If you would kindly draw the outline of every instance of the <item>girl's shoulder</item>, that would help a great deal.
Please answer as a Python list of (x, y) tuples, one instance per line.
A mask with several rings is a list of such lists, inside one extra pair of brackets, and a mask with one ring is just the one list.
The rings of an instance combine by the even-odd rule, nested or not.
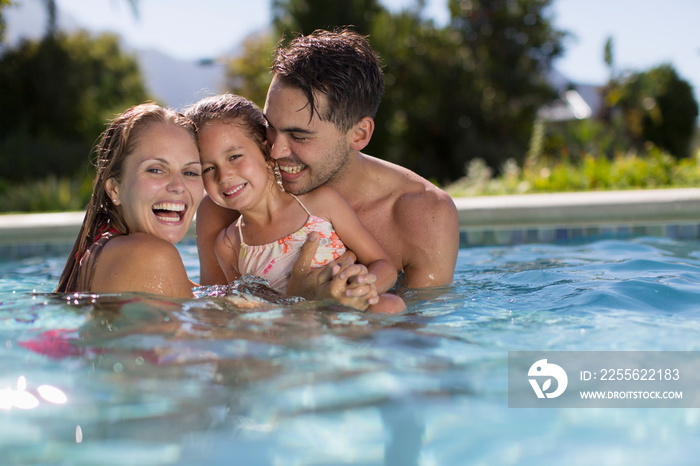
[(315, 189), (303, 195), (297, 195), (298, 199), (304, 204), (311, 214), (321, 217), (327, 218), (331, 217), (333, 212), (340, 208), (341, 209), (348, 205), (346, 200), (333, 188), (326, 186), (320, 186)]

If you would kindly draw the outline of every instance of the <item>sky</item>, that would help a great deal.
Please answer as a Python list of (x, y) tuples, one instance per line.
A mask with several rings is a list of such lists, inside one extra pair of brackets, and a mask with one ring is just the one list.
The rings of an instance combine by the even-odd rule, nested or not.
[[(571, 32), (572, 37), (565, 42), (567, 52), (554, 66), (568, 78), (577, 83), (602, 84), (607, 81), (609, 73), (603, 61), (603, 50), (606, 39), (612, 36), (617, 69), (641, 71), (670, 62), (682, 78), (693, 86), (696, 96), (700, 97), (700, 35), (697, 24), (700, 19), (700, 0), (555, 0), (552, 8), (555, 28)], [(134, 15), (127, 0), (57, 0), (60, 9), (69, 13), (80, 25), (95, 32), (109, 30), (119, 33), (126, 42), (139, 48), (154, 48), (179, 59), (196, 60), (220, 56), (230, 51), (250, 33), (263, 29), (270, 24), (270, 0), (138, 0), (138, 19)], [(426, 0), (425, 13), (439, 24), (445, 24), (449, 17), (446, 0)], [(393, 12), (413, 6), (416, 0), (379, 0)], [(30, 2), (41, 4), (41, 0), (15, 0), (21, 3)]]

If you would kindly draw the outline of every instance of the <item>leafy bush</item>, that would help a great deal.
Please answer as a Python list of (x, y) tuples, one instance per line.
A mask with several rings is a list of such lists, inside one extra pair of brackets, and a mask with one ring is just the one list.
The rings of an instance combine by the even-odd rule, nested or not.
[(23, 184), (10, 184), (6, 181), (0, 184), (0, 212), (49, 212), (78, 211), (84, 209), (90, 198), (92, 191), (92, 180), (87, 177), (80, 179), (76, 178), (58, 177), (51, 175), (45, 179), (34, 181)]
[(467, 167), (467, 176), (445, 188), (452, 197), (470, 196), (575, 191), (694, 187), (700, 185), (700, 149), (695, 150), (694, 157), (679, 159), (649, 143), (644, 154), (638, 154), (633, 151), (618, 152), (611, 160), (604, 156), (595, 156), (589, 153), (580, 158), (566, 157), (553, 161), (543, 158), (536, 160), (532, 157), (528, 157), (522, 170), (512, 161), (506, 162), (502, 169), (502, 174), (494, 178), (493, 173), (483, 161), (472, 160)]
[(93, 37), (84, 32), (72, 34), (59, 34), (38, 40), (24, 40), (15, 47), (5, 49), (0, 57), (0, 160), (0, 176), (13, 182), (28, 181), (42, 178), (50, 174), (60, 176), (84, 175), (90, 148), (104, 129), (106, 121), (131, 106), (147, 99), (147, 94), (135, 57), (121, 51), (118, 38), (109, 34)]

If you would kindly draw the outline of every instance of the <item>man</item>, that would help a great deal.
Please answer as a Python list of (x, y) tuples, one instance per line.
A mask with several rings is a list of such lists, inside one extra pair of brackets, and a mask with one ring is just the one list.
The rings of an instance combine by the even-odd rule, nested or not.
[[(384, 90), (383, 75), (378, 57), (363, 37), (351, 31), (332, 32), (317, 31), (310, 35), (297, 38), (286, 48), (278, 47), (272, 67), (273, 77), (264, 107), (272, 158), (277, 161), (285, 190), (295, 194), (303, 194), (325, 184), (337, 190), (351, 205), (360, 219), (389, 254), (397, 270), (403, 273), (403, 285), (418, 288), (452, 283), (459, 242), (457, 211), (450, 197), (423, 178), (407, 169), (360, 152), (369, 142), (375, 128), (374, 118)], [(233, 221), (232, 214), (205, 198), (198, 212), (196, 225), (202, 284), (225, 283), (214, 254), (214, 242), (218, 233)], [(295, 291), (304, 296), (310, 296), (320, 280), (329, 280), (330, 267), (312, 271), (309, 266), (315, 247), (312, 241), (303, 250), (292, 277)]]

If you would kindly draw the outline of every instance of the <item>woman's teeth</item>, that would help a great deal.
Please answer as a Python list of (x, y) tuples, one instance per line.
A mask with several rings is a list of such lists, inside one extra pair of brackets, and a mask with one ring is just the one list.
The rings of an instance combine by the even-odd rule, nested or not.
[(152, 209), (157, 217), (161, 220), (167, 222), (171, 222), (175, 223), (180, 221), (184, 212), (186, 208), (185, 204), (181, 203), (176, 203), (166, 202), (154, 205)]

